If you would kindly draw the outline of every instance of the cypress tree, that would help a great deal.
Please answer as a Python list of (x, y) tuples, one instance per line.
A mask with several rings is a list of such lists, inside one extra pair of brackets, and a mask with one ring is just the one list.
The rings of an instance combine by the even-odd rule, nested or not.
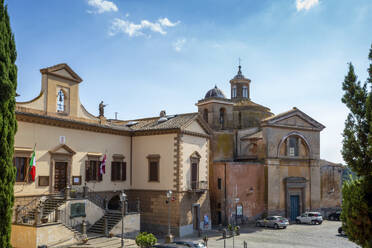
[(7, 8), (4, 4), (4, 0), (0, 0), (0, 247), (11, 247), (10, 240), (11, 229), (12, 209), (14, 201), (14, 195), (13, 188), (15, 180), (15, 175), (16, 171), (13, 165), (14, 137), (17, 127), (15, 115), (15, 98), (17, 82), (17, 68), (15, 64), (17, 54), (15, 45), (14, 36), (11, 31), (10, 23)]
[(342, 191), (343, 195), (342, 210), (341, 218), (343, 222), (343, 226), (349, 239), (364, 247), (372, 248), (372, 45), (369, 54), (370, 65), (368, 69), (368, 77), (365, 83), (362, 85), (355, 74), (353, 65), (349, 62), (349, 71), (344, 80), (343, 85), (344, 94), (342, 101), (349, 108), (350, 112), (345, 122), (345, 128), (343, 134), (343, 145), (342, 154), (345, 161), (348, 165), (356, 174), (358, 178), (344, 183)]

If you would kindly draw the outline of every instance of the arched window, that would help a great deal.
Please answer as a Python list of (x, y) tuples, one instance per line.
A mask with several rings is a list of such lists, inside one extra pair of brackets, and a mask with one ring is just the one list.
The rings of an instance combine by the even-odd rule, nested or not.
[(232, 89), (232, 98), (236, 98), (237, 96), (237, 88), (235, 84)]
[(221, 129), (224, 129), (225, 125), (225, 110), (226, 109), (222, 108), (220, 110), (219, 122), (220, 120)]
[(208, 109), (204, 109), (203, 116), (204, 120), (208, 123)]
[(243, 86), (243, 93), (242, 91), (243, 98), (248, 98), (248, 90), (247, 86)]
[(65, 110), (65, 96), (63, 91), (61, 90), (59, 90), (57, 97), (57, 112), (64, 112)]

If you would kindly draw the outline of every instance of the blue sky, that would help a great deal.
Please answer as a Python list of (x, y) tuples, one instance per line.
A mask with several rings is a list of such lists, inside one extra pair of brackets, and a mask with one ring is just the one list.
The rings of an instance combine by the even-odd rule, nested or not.
[(18, 101), (25, 101), (36, 97), (40, 91), (41, 81), (39, 69), (61, 63), (68, 63), (84, 80), (80, 86), (80, 98), (83, 105), (93, 114), (98, 115), (98, 105), (101, 100), (108, 104), (105, 111), (108, 118), (114, 118), (114, 112), (118, 112), (118, 119), (131, 119), (158, 115), (161, 110), (166, 110), (168, 114), (173, 114), (198, 111), (195, 105), (215, 84), (230, 96), (229, 80), (237, 73), (238, 57), (242, 59), (242, 70), (244, 75), (251, 79), (251, 100), (270, 108), (276, 115), (295, 106), (326, 126), (321, 135), (321, 157), (336, 162), (343, 162), (340, 152), (344, 122), (348, 111), (341, 102), (342, 92), (341, 85), (347, 70), (347, 62), (353, 62), (360, 80), (364, 82), (367, 76), (368, 52), (372, 42), (372, 0), (366, 0), (224, 0), (151, 0), (7, 0), (18, 53)]

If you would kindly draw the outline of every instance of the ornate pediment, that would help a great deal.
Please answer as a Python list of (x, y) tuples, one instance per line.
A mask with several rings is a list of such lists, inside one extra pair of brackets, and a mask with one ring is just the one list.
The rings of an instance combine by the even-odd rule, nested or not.
[(70, 148), (70, 147), (65, 144), (62, 144), (58, 146), (52, 150), (49, 151), (50, 154), (65, 155), (74, 156), (72, 155), (76, 154), (76, 152)]
[(82, 80), (67, 64), (63, 63), (57, 65), (41, 69), (40, 72), (43, 74), (47, 74), (52, 75), (63, 78), (69, 80), (74, 81), (78, 83), (80, 83)]
[(271, 126), (288, 128), (295, 129), (302, 129), (318, 131), (324, 130), (325, 126), (315, 120), (303, 112), (296, 108), (293, 108), (293, 109), (287, 112), (267, 118), (262, 121), (262, 126)]

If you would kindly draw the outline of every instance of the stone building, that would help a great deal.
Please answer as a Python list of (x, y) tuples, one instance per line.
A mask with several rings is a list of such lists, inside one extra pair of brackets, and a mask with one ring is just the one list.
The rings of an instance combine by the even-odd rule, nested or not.
[(320, 133), (325, 127), (321, 124), (295, 107), (287, 112), (275, 115), (266, 107), (256, 103), (251, 100), (250, 86), (251, 80), (243, 76), (240, 65), (237, 75), (230, 80), (231, 90), (231, 98), (227, 98), (217, 86), (207, 92), (204, 98), (197, 103), (199, 113), (212, 129), (210, 180), (212, 220), (214, 224), (240, 222), (254, 219), (265, 213), (270, 214), (279, 214), (287, 217), (292, 220), (303, 212), (309, 210), (327, 211), (341, 206), (341, 183), (342, 165), (320, 160)]
[[(18, 129), (15, 138), (14, 166), (18, 169), (14, 188), (15, 198), (15, 220), (13, 237), (20, 241), (24, 241), (27, 232), (24, 226), (31, 219), (36, 223), (36, 218), (31, 214), (38, 210), (43, 210), (46, 223), (52, 221), (51, 214), (64, 208), (66, 214), (70, 214), (67, 210), (70, 205), (59, 197), (69, 191), (77, 193), (86, 190), (94, 194), (94, 198), (87, 198), (86, 208), (92, 205), (93, 214), (89, 215), (89, 209), (85, 209), (88, 228), (92, 226), (109, 212), (100, 211), (108, 206), (113, 211), (120, 209), (119, 194), (123, 189), (132, 203), (140, 199), (141, 219), (141, 230), (159, 233), (166, 233), (168, 222), (168, 216), (166, 200), (166, 191), (173, 190), (171, 205), (171, 225), (173, 235), (183, 236), (203, 227), (202, 220), (204, 215), (210, 215), (209, 194), (208, 188), (210, 147), (209, 127), (197, 113), (167, 115), (164, 110), (156, 117), (128, 121), (106, 119), (104, 115), (104, 103), (100, 103), (100, 115), (96, 117), (88, 112), (79, 100), (79, 87), (82, 80), (66, 63), (39, 70), (42, 77), (40, 94), (33, 100), (16, 103), (16, 114)], [(35, 149), (36, 173), (35, 181), (31, 180), (29, 162)], [(101, 174), (101, 166), (105, 158), (106, 172)], [(49, 198), (51, 202), (59, 202), (46, 207)], [(45, 216), (46, 211), (50, 216)]]

